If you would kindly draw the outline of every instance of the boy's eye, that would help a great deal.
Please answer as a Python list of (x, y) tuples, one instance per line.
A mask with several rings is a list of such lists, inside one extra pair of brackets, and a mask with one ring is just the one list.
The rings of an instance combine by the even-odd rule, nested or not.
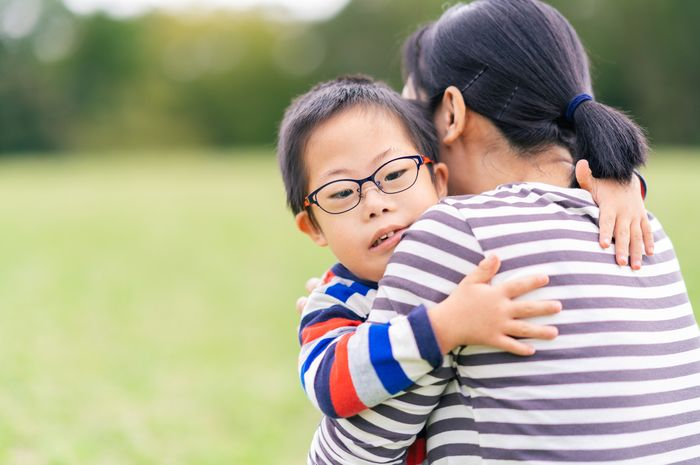
[(355, 191), (353, 189), (349, 188), (345, 188), (334, 192), (329, 195), (330, 200), (331, 199), (338, 200), (348, 199), (347, 198), (352, 196), (353, 195)]
[(401, 169), (403, 170), (399, 170), (393, 171), (387, 174), (384, 178), (385, 181), (390, 182), (396, 180), (406, 173), (407, 169)]

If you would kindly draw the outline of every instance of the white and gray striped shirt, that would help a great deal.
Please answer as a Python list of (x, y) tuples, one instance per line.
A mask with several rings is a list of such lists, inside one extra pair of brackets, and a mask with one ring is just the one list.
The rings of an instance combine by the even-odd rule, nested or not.
[(530, 341), (538, 350), (534, 356), (524, 358), (485, 347), (466, 346), (445, 357), (444, 366), (417, 384), (441, 386), (437, 389), (413, 391), (390, 400), (390, 406), (369, 411), (360, 419), (362, 440), (391, 447), (368, 436), (388, 431), (416, 432), (426, 423), (430, 464), (546, 464), (567, 463), (668, 464), (673, 463), (700, 464), (700, 335), (673, 248), (657, 220), (652, 218), (656, 254), (644, 259), (641, 271), (615, 265), (613, 249), (603, 250), (598, 244), (598, 209), (587, 192), (533, 183), (506, 185), (482, 195), (447, 198), (431, 209), (411, 228), (397, 248), (379, 288), (369, 320), (382, 322), (422, 304), (429, 308), (446, 297), (488, 252), (499, 256), (503, 264), (493, 283), (537, 273), (550, 275), (550, 285), (522, 297), (529, 299), (560, 299), (564, 311), (552, 317), (538, 318), (538, 322), (557, 325), (560, 334), (554, 341)]

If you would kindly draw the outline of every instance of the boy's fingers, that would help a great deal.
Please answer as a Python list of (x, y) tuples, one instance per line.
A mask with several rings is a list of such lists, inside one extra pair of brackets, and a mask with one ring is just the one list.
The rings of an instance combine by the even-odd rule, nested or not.
[(587, 160), (583, 159), (577, 162), (575, 166), (575, 173), (576, 179), (580, 187), (588, 191), (592, 194), (593, 187), (594, 183), (594, 178), (591, 170)]
[(616, 222), (615, 229), (615, 254), (618, 265), (623, 266), (627, 265), (629, 256), (630, 236), (630, 221), (624, 219), (620, 219)]
[(534, 339), (543, 339), (550, 340), (556, 338), (558, 334), (558, 329), (554, 326), (537, 325), (523, 320), (512, 320), (508, 325), (506, 329), (508, 335), (514, 337)]
[(544, 275), (535, 275), (516, 279), (507, 282), (500, 285), (504, 290), (507, 296), (511, 299), (522, 295), (533, 290), (540, 288), (548, 284), (549, 280), (548, 276)]
[(302, 313), (307, 301), (307, 297), (299, 297), (296, 302), (295, 306), (298, 313), (300, 314)]
[(320, 278), (315, 277), (311, 277), (313, 278), (308, 279), (305, 285), (305, 288), (308, 293), (310, 293), (314, 290), (319, 286), (321, 282)]
[(489, 255), (481, 261), (477, 267), (464, 278), (462, 282), (471, 284), (488, 283), (495, 275), (500, 267), (500, 259), (494, 255)]
[(510, 337), (506, 336), (502, 336), (502, 337), (495, 341), (494, 342), (494, 347), (498, 348), (505, 351), (518, 355), (524, 356), (528, 356), (533, 355), (535, 351), (534, 347), (524, 343), (518, 341)]
[(643, 236), (642, 232), (641, 223), (635, 222), (631, 224), (630, 257), (630, 265), (633, 270), (637, 270), (641, 268), (641, 264), (643, 249)]
[(599, 236), (599, 242), (602, 248), (608, 248), (611, 243), (616, 218), (615, 214), (605, 211), (600, 211), (599, 226), (600, 231)]
[(561, 312), (562, 304), (558, 301), (514, 301), (513, 304), (512, 317), (520, 319), (551, 315)]
[(654, 251), (654, 241), (653, 232), (651, 228), (651, 225), (646, 215), (641, 219), (641, 226), (644, 244), (644, 247), (646, 255), (649, 256), (653, 255)]

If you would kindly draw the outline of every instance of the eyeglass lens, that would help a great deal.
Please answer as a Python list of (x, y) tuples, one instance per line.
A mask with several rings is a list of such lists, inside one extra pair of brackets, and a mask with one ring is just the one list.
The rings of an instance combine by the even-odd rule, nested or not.
[[(398, 193), (411, 187), (417, 179), (419, 165), (414, 158), (407, 157), (393, 160), (384, 165), (374, 174), (372, 181), (382, 192), (389, 194)], [(360, 203), (362, 186), (358, 182), (350, 180), (339, 180), (324, 186), (317, 194), (316, 199), (320, 207), (330, 213), (342, 213), (355, 207)]]

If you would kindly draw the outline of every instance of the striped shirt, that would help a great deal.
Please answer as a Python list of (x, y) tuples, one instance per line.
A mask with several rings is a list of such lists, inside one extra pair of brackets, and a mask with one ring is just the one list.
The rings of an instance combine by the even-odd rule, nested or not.
[[(462, 347), (444, 359), (453, 366), (453, 376), (439, 395), (438, 407), (426, 417), (428, 457), (430, 464), (599, 463), (636, 464), (700, 464), (700, 335), (670, 239), (666, 237), (658, 221), (652, 217), (656, 254), (644, 259), (641, 271), (615, 265), (614, 250), (598, 247), (597, 209), (588, 192), (533, 183), (502, 186), (483, 195), (447, 198), (431, 209), (411, 228), (397, 248), (380, 285), (369, 320), (383, 323), (420, 305), (430, 307), (447, 297), (465, 275), (474, 269), (486, 253), (496, 253), (503, 263), (493, 283), (537, 273), (550, 275), (550, 285), (528, 294), (526, 299), (554, 299), (563, 302), (562, 313), (535, 321), (558, 326), (559, 335), (554, 341), (529, 340), (538, 350), (533, 357), (521, 357), (480, 346)], [(407, 408), (415, 404), (410, 397), (405, 399)]]
[[(299, 332), (301, 348), (298, 367), (302, 385), (311, 402), (325, 414), (313, 440), (309, 458), (310, 464), (371, 464), (404, 463), (407, 447), (411, 445), (422, 427), (409, 419), (413, 412), (423, 419), (434, 407), (442, 387), (438, 379), (424, 376), (442, 364), (443, 358), (423, 306), (416, 307), (406, 315), (396, 315), (385, 323), (365, 323), (376, 294), (377, 283), (360, 280), (341, 264), (337, 264), (324, 276), (322, 286), (312, 292), (303, 311)], [(417, 400), (424, 389), (431, 403), (407, 408), (402, 401), (398, 403), (389, 398), (408, 389)], [(406, 423), (387, 432), (377, 428), (378, 418), (390, 418), (395, 411), (400, 417), (396, 423)], [(425, 449), (424, 442), (413, 447), (414, 463), (419, 463)], [(430, 385), (421, 390), (420, 386), (412, 386), (421, 377)]]

